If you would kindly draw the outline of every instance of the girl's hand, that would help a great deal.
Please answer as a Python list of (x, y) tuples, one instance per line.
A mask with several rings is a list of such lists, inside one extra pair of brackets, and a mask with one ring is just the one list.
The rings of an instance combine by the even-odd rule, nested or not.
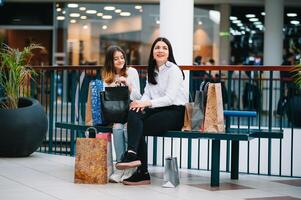
[(123, 76), (121, 76), (121, 78), (120, 76), (116, 82), (116, 84), (120, 84), (123, 85), (128, 86), (130, 94), (132, 91), (132, 84), (128, 84), (125, 77)]
[(137, 112), (142, 111), (147, 107), (151, 106), (151, 102), (149, 101), (140, 101), (134, 100), (136, 101), (131, 102), (130, 106), (130, 110), (133, 110)]
[(127, 82), (125, 77), (123, 76), (122, 76), (118, 78), (116, 82), (120, 84), (127, 85)]

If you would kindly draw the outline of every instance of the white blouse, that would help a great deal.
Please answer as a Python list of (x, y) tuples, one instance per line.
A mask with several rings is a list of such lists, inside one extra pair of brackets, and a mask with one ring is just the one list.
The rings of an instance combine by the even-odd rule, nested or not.
[[(130, 99), (133, 100), (137, 100), (141, 99), (140, 86), (139, 76), (137, 70), (135, 68), (129, 67), (128, 69), (127, 67), (127, 72), (128, 76), (126, 78), (127, 85), (132, 86), (132, 90), (130, 95)], [(115, 77), (114, 81), (110, 84), (108, 84), (104, 82), (104, 86), (107, 87), (113, 87), (117, 86), (115, 82), (116, 82), (117, 79), (118, 81), (119, 75), (115, 75)]]
[(178, 66), (171, 62), (167, 61), (164, 65), (160, 66), (158, 71), (156, 71), (157, 73), (156, 79), (157, 83), (156, 85), (147, 82), (144, 91), (144, 93), (141, 100), (150, 100), (152, 107), (163, 107), (173, 105), (183, 105), (187, 102), (186, 98), (188, 95), (184, 87), (184, 81), (182, 72)]

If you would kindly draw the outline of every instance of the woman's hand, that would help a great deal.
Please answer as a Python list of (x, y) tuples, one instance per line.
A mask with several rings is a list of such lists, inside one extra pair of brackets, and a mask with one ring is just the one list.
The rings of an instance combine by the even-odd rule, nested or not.
[(128, 85), (126, 79), (126, 77), (122, 76), (120, 76), (116, 81), (117, 84), (122, 84), (127, 86)]
[(143, 101), (136, 100), (132, 102), (131, 102), (130, 106), (130, 110), (133, 110), (137, 112), (142, 111), (147, 107), (151, 106), (151, 102), (149, 100)]
[(115, 83), (118, 84), (128, 86), (130, 94), (132, 91), (132, 84), (128, 84), (127, 80), (126, 82), (126, 77), (122, 76), (118, 78)]

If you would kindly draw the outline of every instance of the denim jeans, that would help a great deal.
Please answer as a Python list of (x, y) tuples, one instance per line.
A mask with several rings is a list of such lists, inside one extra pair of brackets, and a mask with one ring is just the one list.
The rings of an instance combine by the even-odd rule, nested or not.
[(114, 148), (116, 156), (116, 161), (119, 162), (121, 161), (122, 156), (127, 148), (127, 124), (115, 123), (113, 126), (113, 134)]

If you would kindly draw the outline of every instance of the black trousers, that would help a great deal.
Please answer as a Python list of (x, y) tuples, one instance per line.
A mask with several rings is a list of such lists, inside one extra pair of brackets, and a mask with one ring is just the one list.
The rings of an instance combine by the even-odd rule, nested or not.
[(127, 128), (128, 132), (128, 150), (132, 150), (137, 152), (138, 158), (141, 160), (142, 164), (139, 168), (144, 171), (147, 171), (147, 146), (144, 135), (156, 136), (160, 136), (160, 134), (166, 131), (171, 130), (181, 130), (184, 121), (184, 117), (185, 107), (183, 106), (166, 106), (168, 107), (152, 108), (147, 108), (143, 111), (135, 112), (137, 111), (129, 111)]

